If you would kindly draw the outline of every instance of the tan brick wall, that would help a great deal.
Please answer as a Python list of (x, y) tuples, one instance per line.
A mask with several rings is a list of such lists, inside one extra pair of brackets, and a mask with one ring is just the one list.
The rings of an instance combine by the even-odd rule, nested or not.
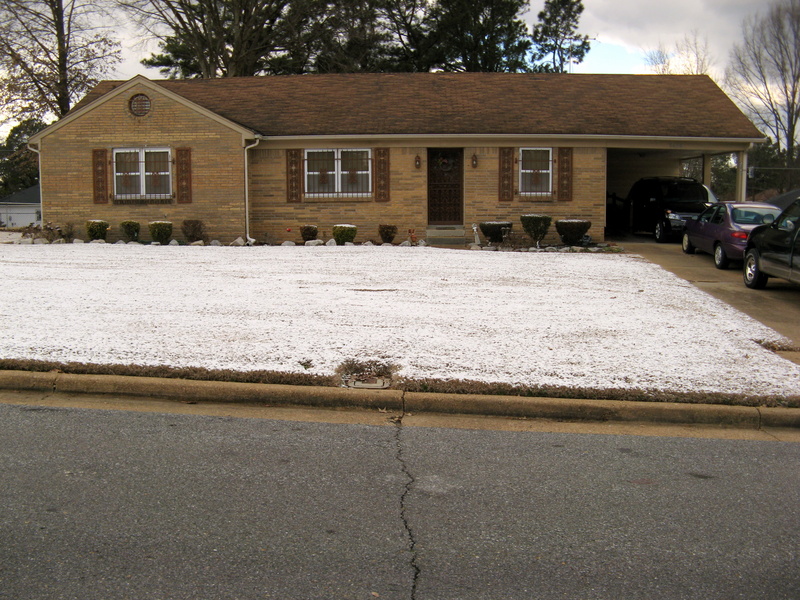
[[(407, 229), (415, 229), (417, 236), (424, 239), (427, 223), (427, 149), (423, 147), (391, 147), (390, 152), (391, 201), (375, 202), (371, 198), (308, 200), (298, 203), (287, 203), (286, 151), (282, 149), (258, 149), (251, 151), (251, 229), (256, 240), (277, 243), (287, 240), (301, 242), (299, 228), (305, 224), (317, 225), (321, 238), (330, 239), (333, 224), (349, 223), (358, 226), (357, 243), (368, 240), (379, 241), (378, 224), (394, 224), (399, 230), (396, 242), (408, 238)], [(606, 148), (574, 148), (573, 153), (573, 200), (568, 202), (515, 195), (512, 202), (499, 202), (499, 147), (464, 147), (464, 224), (467, 236), (464, 241), (472, 240), (471, 224), (489, 220), (511, 220), (515, 231), (521, 231), (520, 214), (541, 213), (558, 218), (577, 218), (591, 220), (593, 225), (589, 233), (596, 241), (603, 241), (605, 220)], [(423, 162), (420, 169), (415, 168), (414, 161), (417, 154)], [(518, 169), (515, 163), (514, 190), (518, 188)], [(477, 156), (478, 166), (473, 168), (470, 161), (473, 154)], [(557, 241), (554, 226), (548, 240)]]
[[(375, 202), (372, 198), (308, 199), (300, 203), (287, 203), (286, 151), (281, 149), (251, 150), (250, 176), (252, 201), (251, 229), (256, 240), (277, 243), (287, 240), (301, 242), (299, 227), (308, 224), (318, 226), (320, 239), (330, 239), (333, 225), (344, 223), (355, 225), (358, 229), (357, 242), (371, 240), (381, 242), (377, 227), (381, 224), (397, 225), (398, 229), (397, 243), (407, 238), (409, 229), (414, 229), (419, 237), (424, 238), (427, 221), (425, 148), (392, 148), (390, 154), (390, 202)], [(424, 158), (422, 168), (416, 169), (413, 164), (417, 154)]]
[[(45, 221), (61, 224), (74, 223), (79, 237), (85, 237), (85, 220), (102, 219), (110, 223), (108, 241), (114, 241), (120, 238), (119, 223), (125, 220), (140, 221), (142, 239), (149, 240), (147, 223), (154, 220), (168, 220), (173, 222), (174, 237), (182, 241), (181, 226), (184, 219), (199, 219), (204, 221), (210, 236), (226, 243), (245, 233), (244, 212), (244, 172), (241, 134), (149, 88), (135, 87), (128, 92), (110, 99), (45, 137), (41, 144), (43, 216)], [(174, 160), (176, 147), (192, 148), (192, 203), (133, 205), (93, 204), (92, 179), (92, 149), (107, 148), (110, 161), (113, 148), (136, 147), (170, 147)], [(148, 94), (152, 102), (151, 112), (143, 117), (135, 117), (127, 110), (130, 97), (139, 92)], [(108, 186), (112, 190), (113, 168), (108, 168)]]

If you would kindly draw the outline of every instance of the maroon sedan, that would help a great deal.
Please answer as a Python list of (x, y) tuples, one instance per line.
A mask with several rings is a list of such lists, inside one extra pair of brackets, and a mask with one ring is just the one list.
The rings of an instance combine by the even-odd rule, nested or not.
[(682, 241), (682, 248), (685, 253), (691, 254), (698, 250), (714, 255), (714, 265), (719, 269), (727, 269), (731, 260), (742, 261), (749, 232), (759, 225), (772, 223), (782, 210), (774, 205), (763, 203), (740, 203), (722, 202), (709, 207), (695, 218), (687, 220)]

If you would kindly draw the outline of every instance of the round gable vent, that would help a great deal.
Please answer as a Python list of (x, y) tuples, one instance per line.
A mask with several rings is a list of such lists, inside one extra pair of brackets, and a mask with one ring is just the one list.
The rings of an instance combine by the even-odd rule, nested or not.
[(136, 116), (145, 116), (150, 112), (151, 106), (151, 100), (146, 94), (136, 94), (129, 100), (129, 109), (132, 114)]

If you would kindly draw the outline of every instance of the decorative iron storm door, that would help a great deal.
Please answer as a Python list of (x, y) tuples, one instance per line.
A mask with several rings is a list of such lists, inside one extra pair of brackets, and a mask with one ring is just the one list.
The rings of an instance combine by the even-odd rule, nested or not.
[(463, 225), (463, 149), (457, 148), (445, 148), (443, 149), (428, 149), (428, 217), (429, 225)]

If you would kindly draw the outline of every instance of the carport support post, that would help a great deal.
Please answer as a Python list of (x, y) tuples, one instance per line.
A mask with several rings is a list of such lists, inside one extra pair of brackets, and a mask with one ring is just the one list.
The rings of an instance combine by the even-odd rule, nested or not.
[(745, 151), (737, 151), (736, 191), (735, 201), (743, 203), (746, 199), (746, 195), (748, 163), (747, 152)]
[(704, 154), (702, 158), (703, 171), (702, 176), (702, 183), (710, 187), (712, 182), (712, 155), (708, 154)]

